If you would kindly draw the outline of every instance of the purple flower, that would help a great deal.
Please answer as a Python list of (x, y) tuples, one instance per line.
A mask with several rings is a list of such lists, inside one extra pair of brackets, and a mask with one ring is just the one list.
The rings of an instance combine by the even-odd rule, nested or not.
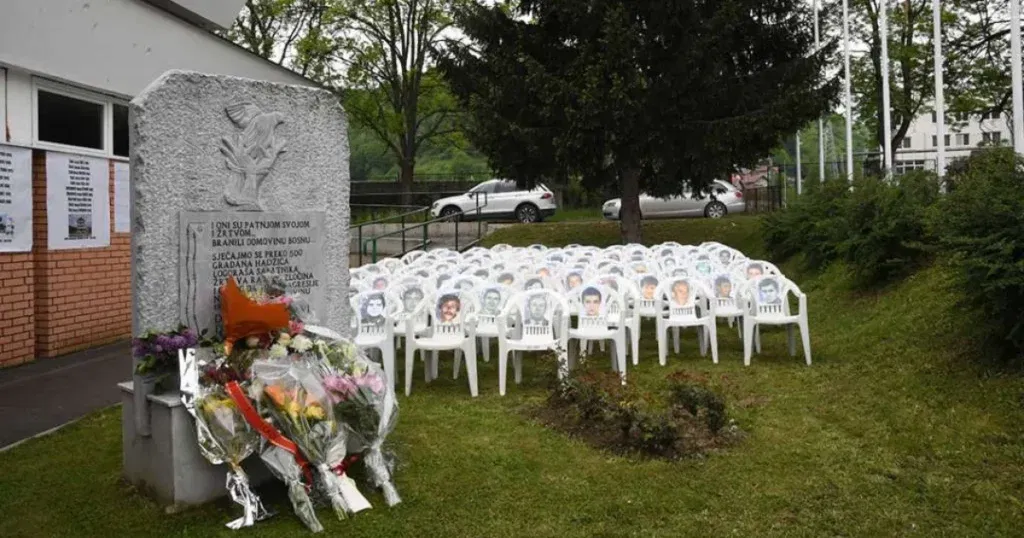
[(183, 349), (187, 347), (187, 341), (185, 337), (178, 335), (180, 336), (175, 336), (171, 338), (171, 344), (172, 348), (177, 349)]
[(152, 348), (154, 353), (162, 353), (164, 350), (163, 346), (159, 345), (157, 345)]
[(167, 348), (172, 345), (171, 338), (166, 335), (160, 334), (162, 335), (157, 336), (156, 341), (156, 346), (162, 348)]
[(330, 393), (332, 403), (337, 403), (349, 399), (357, 393), (359, 387), (349, 377), (330, 375), (324, 378), (323, 383)]

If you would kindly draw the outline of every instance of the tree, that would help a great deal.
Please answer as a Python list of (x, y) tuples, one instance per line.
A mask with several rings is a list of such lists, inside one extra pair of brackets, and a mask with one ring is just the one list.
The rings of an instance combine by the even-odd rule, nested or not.
[(435, 57), (449, 38), (452, 9), (462, 0), (247, 0), (244, 9), (226, 35), (231, 40), (268, 59), (321, 83), (341, 96), (346, 110), (354, 124), (369, 131), (392, 153), (399, 164), (400, 183), (407, 194), (411, 189), (418, 153), (425, 144), (458, 134), (459, 128), (456, 103), (442, 78), (432, 71)]
[(460, 0), (338, 0), (345, 38), (343, 61), (346, 67), (345, 81), (351, 90), (346, 93), (346, 110), (353, 119), (372, 130), (388, 147), (398, 160), (400, 168), (400, 182), (405, 193), (403, 204), (409, 202), (418, 151), (430, 140), (457, 133), (456, 104), (443, 79), (431, 70), (437, 55), (446, 43), (452, 22), (452, 11)]
[[(922, 113), (933, 109), (934, 86), (932, 2), (928, 0), (904, 0), (895, 4), (886, 0), (852, 0), (851, 8), (854, 37), (868, 44), (868, 55), (853, 59), (853, 80), (859, 111), (874, 133), (877, 148), (883, 139), (881, 45), (879, 22), (881, 6), (889, 5), (889, 40), (892, 135), (891, 141), (894, 155), (914, 120)], [(1011, 103), (1008, 34), (1008, 7), (1003, 0), (955, 0), (942, 5), (945, 100), (948, 124), (955, 126), (963, 121), (955, 118), (990, 112), (1007, 114)]]
[(873, 134), (873, 148), (879, 147), (883, 139), (881, 45), (879, 20), (882, 6), (893, 6), (888, 10), (889, 32), (891, 141), (893, 152), (900, 146), (914, 120), (929, 107), (934, 97), (934, 73), (932, 59), (932, 0), (904, 0), (895, 4), (887, 0), (854, 0), (851, 4), (851, 35), (868, 44), (868, 55), (851, 60), (851, 71), (859, 112)]
[(265, 58), (329, 87), (334, 87), (339, 80), (336, 65), (342, 42), (338, 38), (337, 31), (339, 16), (336, 0), (247, 0), (243, 9), (225, 36), (236, 43)]
[(834, 43), (814, 52), (809, 7), (799, 0), (712, 0), (681, 2), (658, 0), (525, 0), (493, 6), (476, 3), (460, 13), (459, 22), (470, 43), (456, 45), (442, 65), (455, 93), (473, 116), (472, 139), (489, 156), (493, 168), (526, 184), (578, 174), (588, 186), (617, 185), (622, 198), (620, 225), (624, 242), (641, 241), (639, 197), (642, 190), (658, 196), (680, 194), (689, 182), (695, 192), (739, 165), (751, 165), (768, 153), (784, 133), (791, 133), (828, 110), (837, 93), (838, 81), (826, 79), (825, 65)]

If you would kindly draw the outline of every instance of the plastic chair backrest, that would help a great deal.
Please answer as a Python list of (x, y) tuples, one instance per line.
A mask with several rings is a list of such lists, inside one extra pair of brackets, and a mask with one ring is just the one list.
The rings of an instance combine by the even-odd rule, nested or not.
[(355, 312), (355, 326), (360, 336), (385, 337), (391, 334), (396, 306), (389, 301), (386, 292), (381, 290), (372, 290), (357, 294), (351, 301), (352, 307)]
[(474, 293), (448, 287), (440, 289), (435, 295), (435, 299), (432, 304), (426, 305), (430, 312), (433, 330), (433, 338), (440, 339), (460, 340), (465, 337), (468, 324), (475, 321), (475, 317), (479, 309), (479, 304)]
[(584, 284), (575, 294), (579, 305), (577, 327), (581, 331), (591, 331), (606, 330), (612, 328), (611, 316), (625, 312), (625, 306), (621, 294), (614, 289), (601, 283), (600, 281), (593, 280)]
[(781, 317), (788, 315), (787, 301), (789, 292), (800, 291), (796, 285), (781, 275), (764, 275), (752, 279), (747, 283), (746, 294), (751, 299), (754, 310), (756, 316), (764, 318)]
[(706, 298), (710, 295), (705, 286), (699, 279), (687, 277), (673, 277), (662, 280), (656, 292), (657, 302), (656, 310), (663, 313), (667, 310), (670, 318), (697, 318), (697, 297)]
[(506, 319), (515, 319), (517, 325), (521, 327), (522, 340), (528, 340), (538, 344), (546, 344), (554, 342), (560, 336), (558, 332), (569, 313), (569, 306), (562, 294), (550, 289), (541, 290), (523, 291), (515, 294), (509, 300), (502, 312)]

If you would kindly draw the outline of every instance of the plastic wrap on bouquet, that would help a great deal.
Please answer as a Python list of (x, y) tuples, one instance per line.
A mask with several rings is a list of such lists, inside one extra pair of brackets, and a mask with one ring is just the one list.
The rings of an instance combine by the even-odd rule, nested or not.
[(303, 479), (303, 471), (292, 454), (266, 440), (260, 454), (260, 458), (277, 478), (285, 483), (295, 514), (312, 532), (323, 532), (323, 527), (316, 516), (313, 503)]
[(190, 349), (179, 353), (180, 379), (180, 388), (183, 405), (195, 419), (198, 442), (201, 454), (214, 465), (228, 463), (226, 487), (232, 500), (243, 507), (243, 516), (226, 524), (229, 528), (236, 529), (247, 527), (270, 516), (259, 498), (252, 490), (247, 476), (241, 466), (242, 461), (259, 448), (260, 436), (245, 420), (223, 386), (214, 383), (206, 384), (201, 381), (200, 370), (216, 361), (212, 350), (201, 348), (197, 350)]
[(314, 349), (320, 360), (319, 374), (331, 400), (335, 418), (344, 423), (349, 432), (348, 441), (348, 452), (364, 454), (364, 462), (374, 485), (382, 490), (387, 506), (393, 506), (401, 501), (393, 482), (389, 457), (384, 453), (383, 446), (385, 439), (395, 427), (398, 410), (393, 381), (387, 379), (382, 367), (371, 361), (348, 340), (313, 327), (311, 332), (322, 337), (314, 343)]
[(334, 417), (327, 392), (314, 372), (310, 362), (287, 357), (279, 360), (255, 361), (252, 366), (252, 373), (261, 392), (260, 400), (261, 414), (272, 417), (275, 425), (283, 431), (300, 449), (309, 461), (316, 467), (322, 491), (326, 495), (339, 519), (345, 519), (348, 513), (369, 508), (369, 503), (353, 488), (348, 488), (344, 482), (331, 471), (329, 464), (338, 452), (344, 454), (347, 441), (345, 428)]

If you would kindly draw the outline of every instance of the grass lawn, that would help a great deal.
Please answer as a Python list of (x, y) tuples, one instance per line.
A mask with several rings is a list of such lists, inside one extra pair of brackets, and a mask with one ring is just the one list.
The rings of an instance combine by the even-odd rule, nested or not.
[[(545, 397), (539, 369), (527, 359), (523, 384), (498, 397), (496, 361), (480, 364), (481, 397), (471, 400), (465, 380), (452, 381), (450, 355), (443, 360), (441, 379), (425, 386), (418, 364), (411, 398), (400, 397), (401, 417), (393, 438), (402, 463), (396, 479), (405, 502), (391, 510), (383, 507), (379, 494), (370, 496), (380, 507), (341, 523), (323, 508), (319, 514), (328, 532), (356, 536), (553, 536), (1020, 536), (1024, 525), (1024, 381), (1018, 376), (987, 372), (976, 366), (960, 336), (964, 326), (950, 310), (955, 296), (947, 291), (949, 270), (933, 266), (886, 291), (852, 292), (841, 266), (817, 275), (792, 272), (809, 296), (814, 366), (787, 355), (783, 331), (765, 331), (763, 353), (744, 369), (739, 338), (722, 324), (720, 365), (700, 356), (692, 332), (684, 333), (683, 351), (662, 368), (656, 362), (656, 343), (649, 327), (642, 341), (641, 366), (628, 370), (631, 382), (653, 386), (677, 368), (705, 372), (725, 385), (729, 411), (748, 436), (740, 445), (704, 458), (672, 463), (615, 457), (532, 423), (522, 410)], [(239, 534), (223, 527), (238, 511), (226, 501), (170, 515), (120, 483), (120, 409), (112, 409), (0, 455), (0, 536), (300, 536), (306, 533), (275, 485), (265, 490), (265, 497), (279, 515)], [(646, 240), (694, 243), (715, 238), (754, 254), (760, 252), (756, 218), (646, 222)], [(618, 238), (616, 224), (550, 224), (500, 229), (488, 242), (610, 244)]]
[(576, 208), (572, 209), (566, 208), (559, 208), (553, 216), (545, 219), (545, 223), (567, 222), (578, 221), (599, 221), (603, 220), (603, 215), (599, 206), (594, 208)]

